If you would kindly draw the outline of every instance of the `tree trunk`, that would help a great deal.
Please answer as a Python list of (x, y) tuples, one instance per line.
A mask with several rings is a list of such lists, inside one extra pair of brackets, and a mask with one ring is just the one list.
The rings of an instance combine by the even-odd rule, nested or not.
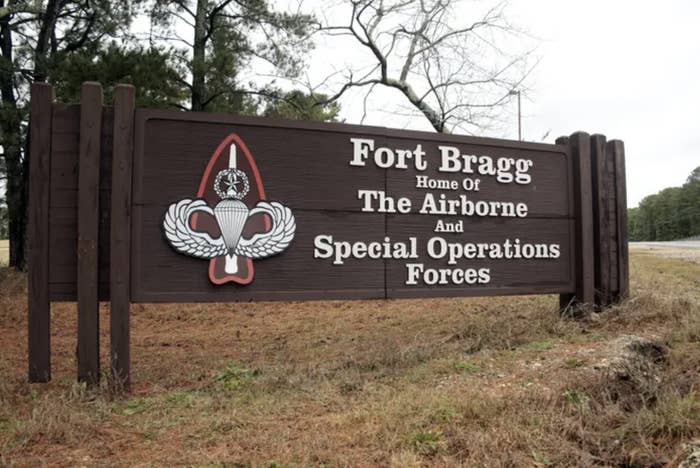
[(47, 81), (48, 77), (49, 61), (49, 49), (50, 39), (55, 32), (55, 27), (58, 14), (59, 3), (55, 0), (49, 0), (45, 9), (40, 16), (40, 27), (36, 45), (34, 52), (34, 82), (41, 82)]
[(197, 0), (193, 47), (192, 76), (191, 111), (203, 111), (205, 99), (206, 49), (206, 32), (205, 28), (207, 0)]
[[(23, 169), (24, 164), (21, 157), (21, 118), (14, 89), (12, 32), (10, 22), (10, 14), (0, 19), (0, 46), (2, 57), (0, 67), (0, 95), (2, 99), (0, 126), (2, 133), (2, 142), (7, 174), (7, 198), (9, 229), (10, 253), (9, 265), (19, 268), (23, 268), (25, 264), (26, 201), (26, 193), (24, 189), (25, 175)], [(5, 0), (0, 0), (0, 7), (5, 7)]]
[[(23, 270), (26, 265), (26, 240), (29, 156), (27, 137), (24, 154), (22, 150), (21, 110), (18, 105), (14, 84), (14, 72), (11, 15), (6, 15), (0, 21), (0, 47), (2, 51), (2, 64), (0, 68), (0, 94), (2, 98), (2, 117), (0, 121), (3, 137), (2, 141), (7, 173), (7, 197), (10, 251), (9, 265)], [(34, 81), (46, 81), (48, 77), (49, 45), (51, 36), (55, 29), (59, 4), (56, 0), (49, 0), (46, 9), (40, 16), (41, 24), (34, 53), (35, 66)], [(0, 7), (5, 7), (5, 0), (0, 0)]]

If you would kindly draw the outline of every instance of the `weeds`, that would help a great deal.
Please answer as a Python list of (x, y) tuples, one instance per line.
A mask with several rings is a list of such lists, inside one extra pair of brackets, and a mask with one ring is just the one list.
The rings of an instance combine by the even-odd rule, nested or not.
[(113, 411), (116, 415), (117, 414), (124, 416), (130, 416), (141, 413), (149, 409), (152, 404), (152, 400), (145, 398), (133, 398), (115, 405)]
[(261, 373), (257, 370), (252, 371), (242, 366), (236, 362), (230, 362), (226, 368), (226, 369), (216, 374), (214, 380), (222, 385), (226, 390), (231, 391), (239, 390), (250, 383), (256, 377)]
[(583, 392), (575, 389), (567, 389), (561, 394), (566, 402), (572, 405), (579, 406), (583, 406), (589, 401), (589, 397)]
[(546, 455), (541, 453), (536, 453), (536, 452), (532, 454), (533, 461), (536, 466), (552, 466), (556, 464)]
[(433, 455), (446, 446), (447, 442), (445, 441), (443, 432), (438, 430), (434, 431), (431, 430), (427, 431), (419, 431), (411, 435), (409, 442), (412, 447), (419, 453), (423, 455)]
[(472, 362), (468, 361), (455, 361), (453, 364), (453, 368), (457, 371), (461, 373), (469, 374), (478, 372), (482, 369), (479, 366)]
[(565, 366), (571, 369), (573, 369), (585, 366), (585, 361), (579, 359), (573, 358), (564, 361)]
[(430, 418), (432, 422), (439, 423), (444, 423), (452, 421), (458, 417), (458, 413), (456, 407), (449, 405), (445, 405), (447, 406), (442, 406), (435, 409)]
[(169, 407), (176, 408), (193, 408), (199, 404), (203, 397), (193, 392), (184, 391), (182, 392), (176, 392), (166, 397), (166, 402)]
[(538, 341), (531, 342), (522, 346), (523, 349), (533, 351), (546, 351), (550, 350), (555, 346), (551, 340), (540, 340)]
[(640, 434), (659, 439), (690, 438), (700, 433), (700, 402), (695, 391), (682, 395), (673, 390), (669, 390), (663, 397), (658, 399), (656, 404), (645, 407), (630, 419), (627, 428)]

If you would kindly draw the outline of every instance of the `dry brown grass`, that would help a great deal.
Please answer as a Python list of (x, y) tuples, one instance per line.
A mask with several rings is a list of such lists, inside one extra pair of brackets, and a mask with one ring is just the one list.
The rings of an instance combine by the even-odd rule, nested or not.
[(673, 246), (672, 247), (661, 244), (652, 245), (644, 244), (634, 244), (630, 247), (633, 251), (644, 254), (649, 254), (669, 258), (674, 258), (681, 259), (687, 262), (691, 262), (700, 264), (700, 248), (696, 247), (685, 247), (685, 248)]
[(6, 266), (9, 262), (9, 241), (7, 240), (0, 240), (0, 266)]
[[(0, 464), (110, 465), (377, 466), (565, 466), (576, 465), (657, 466), (675, 459), (682, 443), (700, 435), (700, 265), (635, 253), (632, 259), (632, 299), (596, 317), (577, 321), (560, 319), (552, 296), (427, 300), (175, 305), (133, 305), (133, 394), (119, 399), (106, 390), (90, 391), (75, 383), (75, 305), (55, 304), (52, 309), (53, 381), (45, 386), (26, 384), (26, 295), (23, 276), (4, 270), (0, 275)], [(594, 377), (591, 369), (608, 341), (627, 333), (656, 336), (669, 345), (670, 356), (661, 387), (653, 394), (631, 403), (618, 400)], [(104, 326), (101, 337), (105, 357), (109, 331)], [(108, 323), (107, 309), (101, 308), (101, 323)]]

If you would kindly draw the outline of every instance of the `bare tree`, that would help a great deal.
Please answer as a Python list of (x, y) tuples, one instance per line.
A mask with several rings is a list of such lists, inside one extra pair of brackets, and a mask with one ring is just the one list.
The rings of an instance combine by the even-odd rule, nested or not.
[(467, 16), (478, 10), (480, 2), (453, 0), (344, 0), (342, 6), (348, 9), (343, 15), (344, 21), (340, 24), (329, 21), (319, 25), (319, 30), (331, 36), (347, 36), (368, 54), (368, 62), (342, 72), (343, 82), (331, 93), (329, 100), (338, 99), (351, 89), (365, 87), (371, 92), (378, 85), (398, 90), (412, 107), (425, 117), (436, 131), (449, 133), (456, 131), (474, 133), (489, 125), (508, 101), (509, 93), (515, 89), (521, 89), (525, 78), (531, 69), (530, 60), (532, 49), (527, 47), (530, 38), (507, 22), (504, 12), (505, 2), (486, 8), (472, 19)]

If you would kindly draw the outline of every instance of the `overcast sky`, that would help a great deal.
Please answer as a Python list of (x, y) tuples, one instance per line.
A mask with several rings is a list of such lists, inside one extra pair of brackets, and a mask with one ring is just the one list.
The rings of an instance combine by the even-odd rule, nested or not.
[(628, 206), (636, 206), (643, 197), (669, 186), (681, 185), (694, 167), (700, 166), (700, 28), (700, 2), (691, 0), (659, 1), (609, 1), (514, 0), (512, 4), (516, 19), (545, 40), (542, 45), (542, 60), (533, 77), (535, 92), (524, 107), (525, 138), (537, 140), (550, 128), (552, 138), (578, 130), (603, 133), (610, 138), (622, 139), (626, 146), (628, 193)]
[[(578, 130), (604, 134), (610, 139), (622, 139), (626, 146), (629, 207), (636, 206), (643, 197), (666, 187), (681, 185), (693, 168), (700, 165), (700, 65), (700, 1), (686, 0), (665, 1), (615, 0), (511, 0), (507, 17), (540, 40), (537, 53), (541, 61), (529, 79), (530, 93), (522, 98), (523, 132), (525, 140), (552, 142), (558, 137)], [(402, 101), (399, 95), (386, 91), (373, 93), (364, 123), (431, 130), (425, 119), (398, 117), (388, 119), (386, 111)], [(311, 61), (311, 70), (318, 70), (353, 57), (353, 51), (336, 41), (318, 44)], [(342, 116), (350, 123), (359, 123), (363, 112), (362, 100), (352, 94), (342, 101)], [(507, 115), (504, 127), (489, 136), (517, 139), (517, 110), (513, 100), (511, 114)], [(468, 0), (463, 8), (470, 8)]]

